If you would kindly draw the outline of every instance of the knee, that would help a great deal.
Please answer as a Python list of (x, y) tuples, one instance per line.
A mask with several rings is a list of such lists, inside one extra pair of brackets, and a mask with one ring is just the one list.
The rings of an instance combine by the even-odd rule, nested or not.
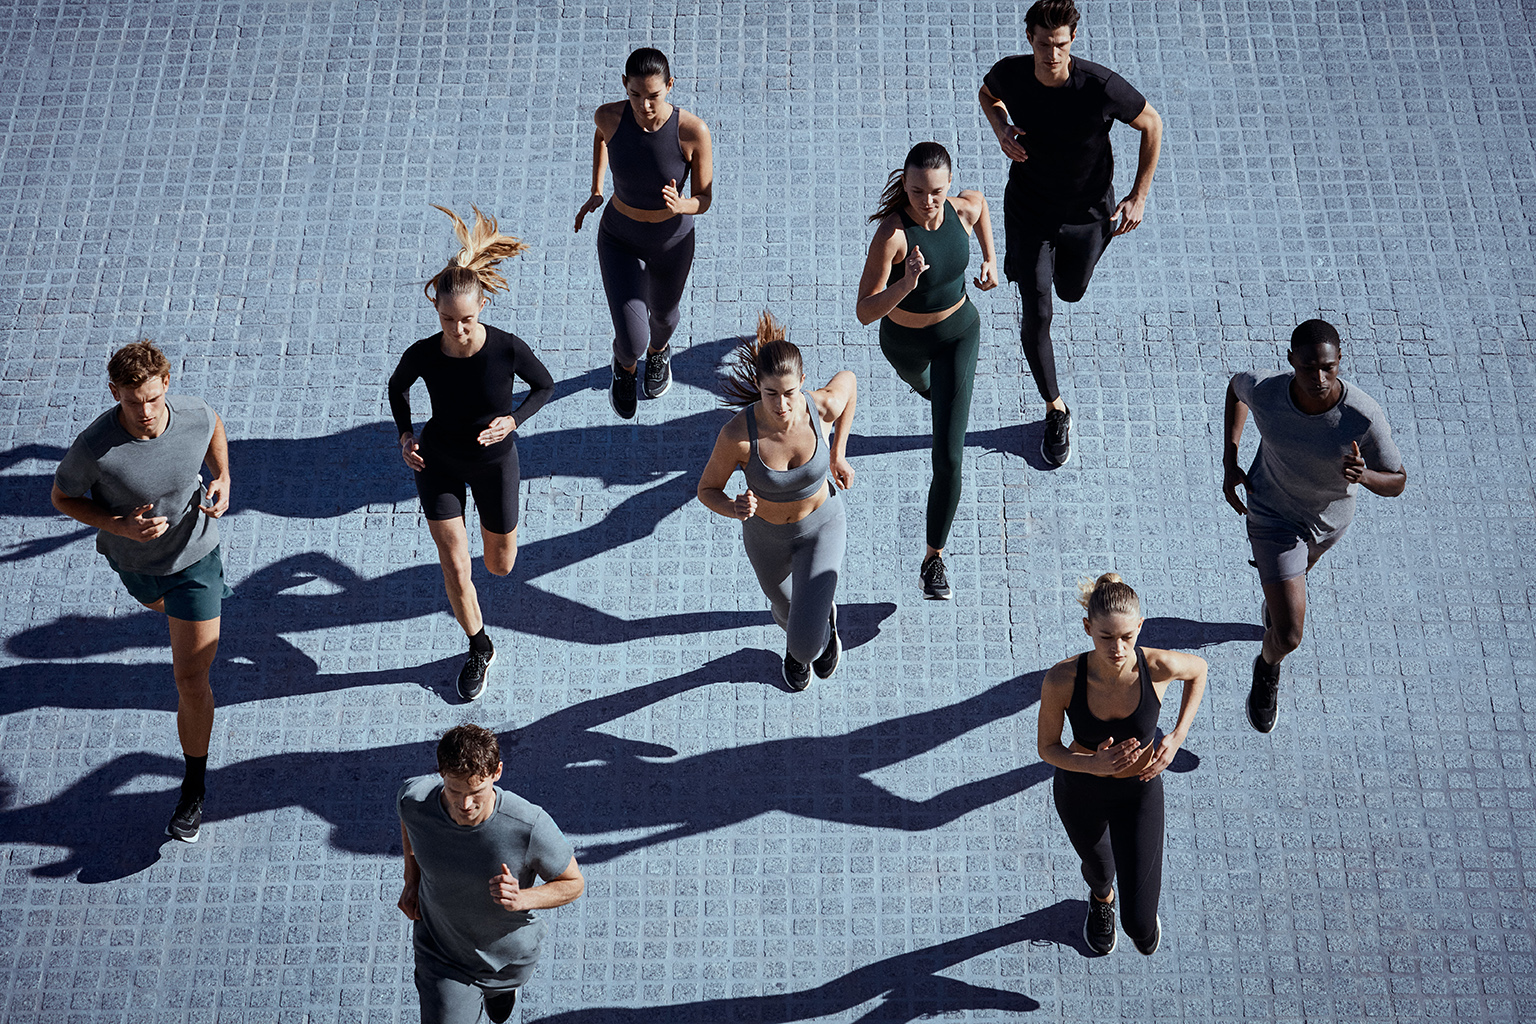
[(1056, 291), (1058, 297), (1063, 301), (1074, 303), (1080, 301), (1085, 295), (1087, 286), (1086, 282), (1080, 285), (1074, 284), (1064, 286), (1058, 285)]
[(1301, 620), (1285, 621), (1274, 621), (1267, 635), (1269, 642), (1284, 654), (1288, 654), (1297, 649), (1301, 644), (1303, 639), (1304, 627)]
[(496, 576), (503, 577), (510, 574), (516, 562), (517, 551), (515, 547), (505, 552), (493, 554), (488, 552), (485, 559), (485, 564), (487, 571)]
[(179, 669), (173, 671), (179, 699), (183, 705), (202, 707), (212, 707), (214, 702), (209, 675), (209, 667), (204, 666)]
[(963, 451), (959, 453), (953, 453), (946, 447), (934, 449), (932, 461), (933, 478), (936, 485), (947, 487), (958, 484), (961, 474), (963, 462)]

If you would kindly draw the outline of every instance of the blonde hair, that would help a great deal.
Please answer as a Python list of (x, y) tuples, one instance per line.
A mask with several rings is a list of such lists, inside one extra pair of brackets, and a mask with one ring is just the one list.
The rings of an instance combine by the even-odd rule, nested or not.
[(496, 219), (473, 207), (475, 222), (472, 230), (453, 210), (432, 204), (452, 220), (461, 248), (446, 267), (424, 285), (424, 294), (435, 303), (437, 298), (446, 295), (495, 293), (508, 290), (507, 280), (494, 268), (504, 259), (517, 256), (530, 248), (519, 239), (500, 233)]
[(1141, 608), (1138, 595), (1117, 573), (1108, 572), (1093, 580), (1083, 579), (1078, 582), (1078, 601), (1085, 608), (1087, 618), (1091, 620), (1108, 614), (1127, 614), (1140, 616)]
[(787, 340), (787, 330), (765, 309), (759, 316), (755, 336), (744, 338), (732, 353), (725, 369), (722, 386), (724, 393), (723, 404), (744, 408), (760, 400), (759, 380), (764, 377), (789, 375), (798, 380), (804, 373), (802, 356), (797, 346)]

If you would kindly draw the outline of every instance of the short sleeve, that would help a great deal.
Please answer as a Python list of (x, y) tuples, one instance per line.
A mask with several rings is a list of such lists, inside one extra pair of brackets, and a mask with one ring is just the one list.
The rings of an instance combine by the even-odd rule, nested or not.
[(1144, 96), (1116, 73), (1111, 72), (1105, 83), (1105, 116), (1125, 122), (1131, 122), (1142, 113), (1147, 102)]
[(1231, 387), (1233, 392), (1240, 401), (1251, 407), (1253, 403), (1253, 392), (1259, 379), (1252, 371), (1241, 371), (1233, 376), (1231, 380)]
[(1360, 441), (1361, 453), (1368, 467), (1381, 472), (1396, 473), (1403, 469), (1403, 462), (1401, 454), (1392, 437), (1390, 427), (1384, 416), (1378, 412), (1366, 434)]
[(545, 881), (563, 874), (574, 856), (574, 848), (547, 813), (541, 811), (533, 826), (529, 841), (527, 864)]
[(54, 476), (54, 484), (68, 497), (84, 497), (94, 485), (98, 477), (97, 464), (82, 438), (77, 438), (68, 450), (58, 466)]
[[(1018, 56), (1010, 56), (1002, 59), (995, 63), (984, 76), (983, 84), (991, 94), (1001, 101), (1008, 107), (1015, 91), (1015, 84), (1018, 78), (1018, 62), (1022, 59)], [(1010, 117), (1016, 116), (1010, 108)]]

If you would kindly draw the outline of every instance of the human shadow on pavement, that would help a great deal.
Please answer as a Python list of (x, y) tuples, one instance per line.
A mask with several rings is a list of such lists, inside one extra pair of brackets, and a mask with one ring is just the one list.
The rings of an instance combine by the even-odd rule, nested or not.
[(975, 985), (940, 973), (972, 959), (1026, 942), (1077, 945), (1063, 935), (1062, 926), (1073, 909), (1073, 901), (1063, 901), (1003, 925), (877, 961), (813, 988), (775, 994), (731, 997), (647, 1007), (586, 1007), (540, 1017), (537, 1024), (717, 1024), (736, 1021), (745, 1024), (787, 1024), (845, 1014), (873, 1000), (876, 1004), (855, 1019), (856, 1024), (907, 1024), (922, 1019), (957, 1016), (969, 1011), (1035, 1012), (1040, 1002), (1022, 993)]
[[(1015, 714), (1038, 700), (1042, 672), (1017, 677), (950, 705), (829, 735), (786, 737), (682, 756), (664, 744), (614, 736), (602, 728), (637, 711), (709, 686), (756, 685), (779, 674), (778, 656), (770, 652), (749, 649), (718, 658), (690, 672), (571, 705), (520, 727), (500, 730), (506, 787), (543, 806), (569, 836), (606, 836), (628, 831), (646, 835), (583, 844), (577, 853), (584, 864), (598, 863), (662, 842), (718, 830), (774, 811), (844, 824), (907, 831), (932, 829), (1048, 779), (1051, 768), (1036, 761), (923, 798), (903, 797), (864, 776), (928, 752), (972, 730)], [(206, 840), (217, 843), (220, 821), (298, 806), (331, 823), (330, 842), (337, 848), (370, 855), (400, 852), (392, 797), (400, 780), (435, 770), (435, 741), (425, 741), (352, 751), (277, 753), (210, 768), (204, 820)], [(60, 861), (33, 869), (36, 875), (61, 876), (78, 869), (82, 882), (121, 878), (153, 863), (164, 840), (157, 824), (168, 817), (175, 803), (175, 789), (145, 792), (139, 776), (181, 777), (181, 760), (135, 752), (115, 758), (43, 804), (0, 809), (0, 842), (65, 847)]]

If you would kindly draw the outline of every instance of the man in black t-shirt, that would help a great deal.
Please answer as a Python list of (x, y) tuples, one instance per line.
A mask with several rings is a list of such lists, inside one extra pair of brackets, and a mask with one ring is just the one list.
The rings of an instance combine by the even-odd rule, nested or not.
[[(1082, 298), (1096, 263), (1110, 239), (1140, 225), (1160, 149), (1162, 123), (1158, 114), (1137, 90), (1106, 67), (1069, 56), (1079, 16), (1072, 0), (1039, 0), (1026, 12), (1026, 34), (1033, 53), (1003, 58), (988, 71), (978, 96), (985, 115), (1012, 165), (1004, 200), (1006, 251), (1003, 273), (1019, 286), (1023, 302), (1021, 342), (1039, 391), (1047, 406), (1042, 456), (1055, 467), (1064, 464), (1070, 456), (1070, 413), (1059, 393), (1049, 328), (1053, 314), (1051, 290), (1070, 303)], [(1141, 132), (1138, 168), (1132, 191), (1116, 204), (1113, 189), (1113, 159), (1108, 132), (1117, 119)]]

